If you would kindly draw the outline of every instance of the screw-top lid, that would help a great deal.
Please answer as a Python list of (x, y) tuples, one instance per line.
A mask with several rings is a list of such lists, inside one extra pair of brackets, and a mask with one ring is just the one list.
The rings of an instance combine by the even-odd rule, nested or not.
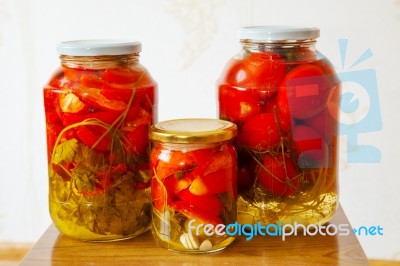
[(62, 42), (58, 44), (57, 49), (58, 54), (62, 55), (77, 56), (91, 56), (114, 55), (121, 55), (137, 53), (141, 52), (141, 43), (136, 41), (124, 40), (106, 40), (81, 40)]
[(212, 143), (229, 140), (236, 136), (237, 132), (237, 126), (231, 122), (223, 120), (204, 118), (190, 118), (188, 119), (184, 119), (170, 120), (157, 123), (151, 127), (151, 139), (157, 141), (168, 143)]
[(320, 36), (320, 30), (315, 27), (308, 27), (290, 26), (276, 25), (274, 26), (258, 26), (244, 27), (239, 29), (237, 34), (239, 39), (246, 39), (262, 41), (273, 41), (296, 40), (302, 40), (315, 39)]

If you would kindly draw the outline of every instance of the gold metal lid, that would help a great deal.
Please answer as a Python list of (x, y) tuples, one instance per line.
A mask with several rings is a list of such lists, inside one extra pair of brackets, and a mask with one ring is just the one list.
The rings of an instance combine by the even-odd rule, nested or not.
[(229, 140), (235, 137), (237, 133), (237, 126), (233, 123), (228, 121), (208, 118), (190, 118), (184, 119), (171, 120), (160, 122), (152, 126), (150, 137), (153, 140), (168, 143), (212, 143)]

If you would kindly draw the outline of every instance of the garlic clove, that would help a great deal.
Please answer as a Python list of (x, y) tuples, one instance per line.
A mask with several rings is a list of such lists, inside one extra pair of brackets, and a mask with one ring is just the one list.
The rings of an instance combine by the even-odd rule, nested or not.
[(188, 242), (188, 240), (186, 236), (186, 234), (182, 234), (180, 237), (180, 241), (186, 249), (190, 249)]
[(207, 239), (203, 241), (200, 245), (199, 250), (202, 251), (207, 251), (212, 249), (212, 244), (210, 240)]
[(190, 243), (192, 244), (194, 250), (195, 249), (199, 249), (199, 241), (197, 237), (191, 233), (189, 234), (188, 232), (188, 238)]

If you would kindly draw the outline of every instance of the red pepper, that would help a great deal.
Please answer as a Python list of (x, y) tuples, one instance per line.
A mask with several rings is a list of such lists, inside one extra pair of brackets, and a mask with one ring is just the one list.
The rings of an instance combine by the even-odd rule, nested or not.
[(97, 119), (106, 123), (110, 125), (119, 117), (121, 116), (122, 112), (118, 111), (95, 111), (97, 112), (89, 113), (91, 112), (80, 114), (79, 112), (78, 114), (74, 113), (63, 113), (62, 116), (62, 121), (64, 126), (68, 126), (77, 123), (84, 121), (84, 120), (92, 118)]
[(169, 151), (169, 150), (157, 150), (153, 152), (151, 157), (152, 167), (155, 171), (155, 173), (160, 180), (162, 180), (167, 177), (174, 174), (180, 174), (187, 171), (191, 171), (197, 164), (191, 155), (178, 150)]
[(127, 129), (130, 131), (126, 131), (125, 135), (128, 141), (125, 141), (126, 145), (126, 146), (129, 150), (130, 151), (137, 155), (145, 155), (149, 144), (149, 126), (145, 124), (141, 124), (143, 125)]
[(207, 211), (210, 216), (218, 217), (220, 212), (222, 208), (222, 204), (218, 196), (216, 195), (203, 195), (201, 196), (191, 193), (189, 189), (184, 189), (177, 194), (177, 197), (181, 200), (185, 201), (187, 203), (192, 207), (198, 208), (198, 209), (202, 210)]
[(164, 207), (165, 205), (166, 207), (167, 199), (167, 192), (165, 189), (159, 182), (156, 178), (153, 178), (151, 184), (151, 191), (153, 204), (154, 208), (161, 212), (163, 211)]
[(139, 77), (140, 77), (141, 73), (141, 71), (131, 70), (133, 69), (127, 68), (115, 68), (113, 69), (106, 69), (103, 73), (102, 78), (106, 81), (112, 84), (130, 84), (136, 82)]
[(171, 203), (171, 207), (175, 209), (176, 211), (181, 213), (190, 219), (195, 219), (199, 222), (205, 224), (212, 224), (215, 226), (218, 224), (222, 224), (222, 221), (218, 215), (214, 215), (213, 213), (210, 213), (210, 209), (204, 209), (200, 208), (197, 206), (191, 205), (189, 202), (182, 200)]
[[(98, 126), (86, 125), (88, 126), (80, 126), (76, 128), (76, 133), (79, 140), (79, 141), (83, 143), (89, 147), (99, 151), (106, 152), (110, 151), (111, 138), (109, 134), (106, 134), (100, 141), (99, 140), (104, 134), (107, 130), (102, 127)], [(98, 142), (98, 140), (100, 142), (94, 147), (92, 146)]]
[(84, 88), (86, 89), (81, 89), (74, 91), (79, 97), (83, 102), (88, 103), (88, 104), (102, 109), (114, 111), (122, 111), (126, 109), (127, 108), (127, 104), (123, 101), (117, 100), (111, 100), (104, 96), (101, 89), (93, 88)]
[(101, 88), (103, 84), (103, 81), (99, 75), (93, 74), (83, 74), (80, 78), (79, 80), (81, 85), (86, 88)]

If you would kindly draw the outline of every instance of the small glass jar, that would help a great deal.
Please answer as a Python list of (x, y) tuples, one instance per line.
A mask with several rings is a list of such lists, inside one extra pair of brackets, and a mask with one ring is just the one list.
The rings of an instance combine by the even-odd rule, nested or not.
[(236, 222), (237, 214), (236, 200), (237, 196), (237, 157), (233, 142), (237, 130), (235, 125), (231, 122), (214, 119), (181, 119), (161, 122), (153, 126), (151, 130), (151, 138), (153, 143), (150, 161), (153, 172), (152, 183), (153, 217), (153, 234), (155, 238), (162, 246), (174, 251), (194, 253), (205, 253), (219, 251), (228, 246), (235, 238), (230, 234), (226, 234), (225, 228), (229, 224)]
[(251, 224), (259, 222), (265, 224), (281, 222), (285, 224), (301, 223), (307, 225), (327, 222), (334, 214), (338, 205), (337, 162), (338, 137), (337, 139), (340, 85), (339, 80), (331, 64), (315, 47), (316, 39), (319, 35), (319, 28), (275, 26), (247, 27), (240, 29), (238, 33), (242, 47), (241, 51), (230, 60), (218, 82), (219, 117), (233, 122), (238, 125), (237, 145), (238, 149), (238, 222)]
[(139, 62), (141, 43), (111, 40), (66, 41), (58, 45), (61, 63), (44, 88), (44, 100), (46, 120), (49, 180), (49, 206), (51, 218), (60, 232), (75, 239), (90, 241), (107, 241), (131, 238), (150, 229), (151, 213), (149, 158), (150, 147), (148, 134), (150, 126), (156, 122), (157, 99), (156, 94), (157, 85), (148, 72)]

